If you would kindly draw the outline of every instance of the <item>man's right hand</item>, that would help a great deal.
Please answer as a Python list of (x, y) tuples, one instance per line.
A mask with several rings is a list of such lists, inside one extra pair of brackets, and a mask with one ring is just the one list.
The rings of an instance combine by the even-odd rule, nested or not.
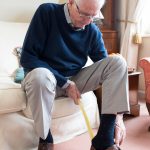
[(73, 99), (75, 104), (78, 105), (79, 105), (79, 101), (81, 97), (81, 95), (76, 85), (72, 80), (69, 84), (70, 85), (66, 88), (66, 92), (67, 96)]

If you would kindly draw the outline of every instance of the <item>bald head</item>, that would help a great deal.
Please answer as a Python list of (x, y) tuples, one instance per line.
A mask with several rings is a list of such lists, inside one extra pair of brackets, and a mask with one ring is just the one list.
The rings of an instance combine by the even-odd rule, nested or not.
[(76, 2), (79, 7), (79, 9), (80, 7), (83, 12), (87, 12), (92, 15), (94, 15), (92, 16), (96, 15), (103, 6), (105, 2), (105, 0), (73, 0), (76, 1)]
[(88, 4), (98, 6), (101, 8), (102, 8), (105, 3), (105, 0), (75, 0), (79, 5)]

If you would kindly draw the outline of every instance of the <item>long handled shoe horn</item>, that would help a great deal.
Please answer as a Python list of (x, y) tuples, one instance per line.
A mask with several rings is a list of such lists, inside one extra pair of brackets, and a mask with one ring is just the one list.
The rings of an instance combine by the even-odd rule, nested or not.
[(84, 109), (84, 107), (80, 99), (79, 102), (79, 106), (82, 113), (84, 117), (88, 131), (89, 135), (92, 141), (93, 137), (94, 139), (94, 134), (90, 124), (90, 122), (86, 113)]

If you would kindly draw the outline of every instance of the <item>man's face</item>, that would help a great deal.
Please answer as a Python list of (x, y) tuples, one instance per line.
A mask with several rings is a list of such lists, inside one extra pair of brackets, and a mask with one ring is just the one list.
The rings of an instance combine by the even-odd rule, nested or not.
[(91, 23), (92, 22), (93, 22), (94, 17), (98, 14), (100, 10), (100, 6), (96, 5), (97, 4), (92, 4), (88, 2), (86, 3), (82, 3), (76, 4), (78, 3), (74, 0), (71, 6), (72, 12), (71, 18), (74, 25), (76, 27), (82, 28), (87, 25)]

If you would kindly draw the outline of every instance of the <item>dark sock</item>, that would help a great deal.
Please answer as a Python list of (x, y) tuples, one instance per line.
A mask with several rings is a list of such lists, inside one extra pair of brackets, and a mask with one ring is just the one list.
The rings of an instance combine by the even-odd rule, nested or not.
[(47, 137), (45, 140), (41, 138), (40, 138), (39, 142), (42, 143), (53, 143), (53, 139), (50, 129)]
[(94, 137), (92, 141), (92, 146), (93, 144), (94, 148), (99, 149), (105, 149), (113, 145), (114, 143), (114, 133), (115, 125), (116, 115), (112, 114), (102, 114), (100, 120), (101, 120), (99, 129), (96, 136)]

